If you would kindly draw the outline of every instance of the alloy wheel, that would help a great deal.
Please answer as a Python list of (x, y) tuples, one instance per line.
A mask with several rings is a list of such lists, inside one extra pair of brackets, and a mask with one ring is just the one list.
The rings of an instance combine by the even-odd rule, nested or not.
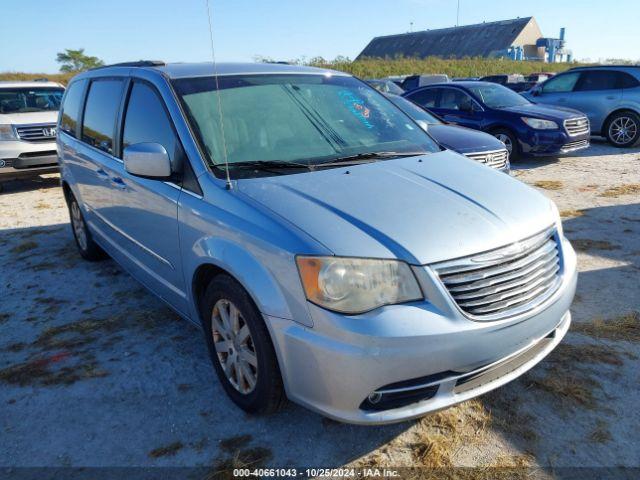
[(77, 202), (73, 201), (71, 204), (71, 219), (73, 231), (79, 246), (83, 250), (87, 250), (87, 236), (85, 226), (80, 209)]
[(256, 387), (258, 371), (258, 366), (255, 346), (248, 326), (238, 308), (230, 301), (226, 299), (219, 299), (214, 306), (211, 319), (211, 323), (214, 346), (221, 366), (228, 380), (237, 391), (245, 395), (251, 393)]
[(632, 141), (636, 136), (638, 132), (638, 125), (634, 119), (628, 116), (620, 116), (611, 123), (609, 127), (609, 136), (614, 143), (618, 145), (626, 144)]
[(513, 144), (510, 137), (507, 135), (503, 133), (498, 133), (495, 137), (504, 144), (510, 156), (512, 156), (511, 155), (513, 151)]

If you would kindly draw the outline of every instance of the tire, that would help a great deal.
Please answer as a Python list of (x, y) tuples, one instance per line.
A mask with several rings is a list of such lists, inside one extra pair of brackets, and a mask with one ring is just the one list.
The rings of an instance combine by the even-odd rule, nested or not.
[(99, 261), (107, 258), (106, 252), (93, 240), (92, 235), (85, 221), (79, 204), (73, 195), (70, 192), (67, 197), (67, 201), (70, 217), (71, 228), (75, 242), (80, 254), (85, 260), (92, 261)]
[[(237, 406), (249, 413), (266, 414), (276, 412), (286, 401), (281, 374), (269, 332), (260, 313), (244, 288), (231, 277), (225, 274), (220, 274), (213, 279), (206, 289), (200, 308), (205, 338), (215, 371), (227, 394)], [(237, 322), (233, 326), (234, 308), (237, 313)]]
[(513, 132), (507, 129), (497, 129), (492, 131), (491, 130), (491, 134), (499, 140), (503, 142), (507, 148), (509, 152), (509, 159), (510, 161), (519, 159), (521, 155), (520, 147), (517, 139)]
[(636, 144), (640, 139), (640, 116), (634, 112), (628, 111), (623, 111), (615, 114), (607, 120), (604, 130), (605, 135), (610, 144), (616, 147), (623, 148), (629, 148)]

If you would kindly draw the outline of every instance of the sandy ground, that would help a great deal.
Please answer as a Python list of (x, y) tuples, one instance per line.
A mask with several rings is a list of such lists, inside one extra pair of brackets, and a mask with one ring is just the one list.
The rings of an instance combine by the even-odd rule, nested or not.
[(640, 414), (638, 317), (629, 316), (625, 328), (623, 316), (640, 310), (640, 190), (611, 191), (607, 189), (640, 183), (640, 149), (621, 151), (597, 142), (588, 151), (568, 157), (525, 161), (514, 165), (516, 177), (539, 188), (563, 210), (565, 234), (578, 246), (580, 275), (578, 293), (573, 307), (574, 325), (563, 345), (529, 374), (491, 394), (421, 420), (384, 427), (360, 427), (338, 424), (290, 403), (281, 413), (266, 417), (247, 416), (228, 400), (213, 374), (201, 332), (169, 311), (113, 262), (87, 263), (76, 254), (57, 177), (8, 183), (0, 202), (0, 466), (212, 466), (219, 471), (231, 465), (312, 466), (370, 465), (487, 466), (640, 466)]

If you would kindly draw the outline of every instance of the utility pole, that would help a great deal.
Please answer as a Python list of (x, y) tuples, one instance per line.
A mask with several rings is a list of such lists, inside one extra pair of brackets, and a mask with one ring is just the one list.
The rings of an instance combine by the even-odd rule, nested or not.
[(458, 0), (457, 3), (457, 15), (456, 26), (458, 26), (460, 25), (459, 21), (460, 11), (460, 0)]

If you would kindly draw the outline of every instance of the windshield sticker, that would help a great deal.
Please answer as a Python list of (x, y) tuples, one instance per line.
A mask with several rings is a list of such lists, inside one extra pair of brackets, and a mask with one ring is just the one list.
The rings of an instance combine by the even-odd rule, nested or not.
[(338, 94), (344, 105), (366, 128), (370, 129), (374, 128), (373, 124), (369, 120), (371, 113), (370, 109), (366, 107), (364, 101), (349, 90), (340, 90)]

